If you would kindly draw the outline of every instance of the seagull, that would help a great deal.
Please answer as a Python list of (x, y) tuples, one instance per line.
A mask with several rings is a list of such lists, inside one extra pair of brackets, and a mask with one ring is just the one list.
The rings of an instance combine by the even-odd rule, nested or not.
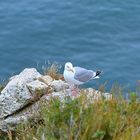
[(63, 75), (65, 80), (69, 85), (72, 90), (74, 96), (76, 96), (75, 91), (76, 93), (75, 88), (76, 90), (78, 86), (83, 84), (93, 79), (98, 79), (100, 74), (101, 74), (101, 70), (100, 72), (99, 70), (95, 72), (93, 70), (89, 70), (81, 67), (76, 66), (78, 67), (73, 67), (73, 64), (71, 62), (67, 62), (65, 65), (64, 71)]

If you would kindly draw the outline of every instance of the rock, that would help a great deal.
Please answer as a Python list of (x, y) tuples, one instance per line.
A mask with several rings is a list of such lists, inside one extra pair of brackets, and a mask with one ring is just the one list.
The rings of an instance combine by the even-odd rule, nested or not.
[(39, 80), (43, 82), (48, 85), (50, 85), (53, 80), (52, 77), (48, 76), (50, 75), (46, 75), (41, 77), (37, 80)]
[(111, 100), (112, 98), (112, 94), (108, 93), (102, 93), (103, 97), (107, 100)]
[(95, 102), (93, 101), (97, 100), (101, 99), (102, 95), (100, 91), (99, 93), (99, 91), (92, 88), (88, 88), (83, 90), (83, 95), (84, 93), (87, 97), (87, 99), (91, 102)]
[(98, 100), (102, 98), (103, 97), (107, 100), (111, 100), (112, 98), (112, 94), (108, 93), (103, 93), (99, 91), (92, 88), (88, 88), (83, 90), (83, 94), (86, 94), (87, 97), (90, 102), (95, 102), (93, 101)]
[(34, 99), (32, 100), (38, 100), (42, 95), (47, 94), (48, 86), (44, 83), (38, 80), (34, 80), (36, 81), (33, 81), (27, 84), (27, 86), (31, 94), (33, 95)]
[[(38, 122), (38, 119), (39, 121), (41, 117), (40, 114), (41, 106), (40, 106), (44, 101), (48, 104), (50, 99), (54, 98), (58, 98), (59, 100), (63, 102), (63, 100), (64, 102), (66, 97), (70, 97), (72, 100), (78, 97), (82, 94), (86, 95), (86, 96), (88, 100), (86, 102), (85, 107), (87, 106), (88, 108), (88, 104), (92, 103), (92, 102), (101, 98), (101, 93), (99, 91), (89, 88), (90, 89), (86, 89), (80, 92), (77, 97), (73, 97), (72, 98), (70, 89), (63, 90), (58, 92), (54, 92), (51, 94), (46, 94), (42, 96), (39, 100), (28, 106), (21, 111), (14, 115), (10, 116), (9, 116), (5, 119), (0, 122), (0, 130), (4, 131), (2, 132), (7, 132), (8, 130), (12, 130), (14, 131), (17, 125), (23, 123), (21, 124), (25, 124), (32, 120), (33, 121)], [(35, 84), (30, 84), (33, 85)]]
[(11, 77), (10, 76), (9, 81), (10, 81), (19, 76), (17, 75), (15, 75)]
[(69, 88), (68, 84), (65, 82), (61, 80), (55, 80), (50, 84), (56, 93), (57, 92), (58, 92)]
[(81, 89), (79, 93), (78, 93), (76, 97), (72, 97), (72, 95), (70, 91), (69, 90), (70, 95), (72, 98), (73, 99), (74, 99), (82, 95), (86, 96), (86, 97), (88, 101), (88, 103), (94, 103), (92, 102), (97, 101), (103, 98), (106, 98), (104, 99), (108, 100), (112, 99), (112, 95), (109, 93), (103, 93), (98, 90), (96, 90), (92, 88), (87, 88), (85, 89)]
[(20, 74), (12, 78), (11, 80), (2, 91), (0, 95), (0, 119), (12, 114), (18, 110), (22, 108), (30, 102), (31, 99), (32, 101), (33, 96), (29, 91), (29, 90), (26, 85), (31, 82), (40, 77), (41, 77), (41, 74), (37, 72), (37, 70), (33, 68), (29, 69), (27, 69), (23, 70)]
[(24, 124), (28, 123), (29, 119), (30, 121), (33, 120), (34, 120), (40, 117), (39, 108), (40, 110), (39, 104), (41, 101), (42, 100), (38, 101), (35, 103), (30, 105), (23, 110), (11, 116), (9, 116), (5, 119), (0, 121), (0, 130), (4, 132), (7, 132), (9, 130), (15, 130), (18, 124), (22, 124), (20, 123)]
[(94, 102), (95, 100), (99, 100), (103, 97), (108, 100), (112, 99), (112, 95), (108, 93), (102, 93), (99, 91), (91, 88), (85, 89), (80, 90), (76, 97), (72, 95), (71, 91), (67, 83), (61, 80), (53, 80), (49, 75), (43, 76), (39, 73), (38, 73), (36, 69), (32, 68), (33, 69), (26, 69), (24, 70), (18, 75), (11, 77), (9, 82), (5, 88), (2, 91), (0, 95), (0, 130), (6, 132), (9, 130), (15, 130), (15, 129), (17, 125), (22, 123), (26, 123), (31, 120), (38, 120), (41, 118), (40, 114), (41, 106), (44, 101), (48, 104), (50, 99), (53, 98), (58, 98), (61, 102), (65, 101), (65, 98), (68, 97), (73, 100), (81, 95), (83, 95), (87, 97), (86, 104), (84, 105), (87, 105)]
[[(42, 97), (46, 100), (50, 100), (52, 98), (58, 98), (61, 102), (62, 100), (62, 103), (65, 98), (66, 97), (71, 96), (71, 92), (70, 89), (65, 89), (67, 90), (64, 90), (56, 92), (52, 92), (51, 94), (47, 94), (44, 96)], [(73, 98), (73, 97), (72, 96), (72, 98)]]
[(109, 93), (102, 93), (99, 91), (92, 88), (89, 88), (85, 89), (81, 89), (80, 92), (77, 93), (77, 96), (72, 96), (71, 90), (69, 89), (62, 90), (60, 91), (52, 92), (51, 94), (47, 94), (44, 96), (42, 97), (46, 99), (46, 100), (50, 100), (52, 98), (57, 98), (63, 102), (66, 96), (67, 98), (68, 96), (71, 97), (72, 100), (77, 98), (82, 95), (86, 96), (88, 101), (90, 102), (88, 103), (92, 103), (96, 100), (98, 100), (102, 98), (103, 96), (106, 100), (110, 100), (112, 99), (112, 95)]
[(48, 101), (53, 98), (57, 98), (61, 100), (62, 101), (64, 101), (65, 97), (70, 96), (70, 90), (68, 89), (65, 91), (54, 92), (51, 94), (46, 94), (42, 96), (39, 100), (30, 105), (26, 107), (22, 110), (11, 116), (9, 116), (3, 120), (0, 121), (0, 130), (4, 131), (2, 132), (7, 132), (8, 130), (12, 130), (14, 131), (17, 125), (23, 123), (21, 124), (25, 124), (32, 120), (32, 121), (36, 121), (40, 119), (41, 118), (40, 113), (41, 108), (40, 106), (45, 100), (45, 104), (50, 102), (48, 102)]

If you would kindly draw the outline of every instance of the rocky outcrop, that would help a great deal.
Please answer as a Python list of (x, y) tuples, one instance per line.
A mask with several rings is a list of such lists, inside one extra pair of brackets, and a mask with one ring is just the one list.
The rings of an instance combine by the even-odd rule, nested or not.
[(0, 122), (0, 130), (4, 132), (7, 132), (9, 130), (14, 130), (16, 128), (17, 124), (23, 123), (27, 123), (29, 120), (36, 119), (40, 117), (39, 114), (39, 109), (40, 109), (39, 105), (42, 100), (39, 100), (37, 101), (32, 104), (30, 104), (21, 110), (20, 110), (14, 114), (5, 118), (6, 119), (1, 119)]
[(38, 79), (48, 85), (50, 85), (53, 80), (53, 78), (48, 75), (44, 75), (46, 76), (43, 76), (39, 78)]
[(36, 69), (32, 68), (34, 69), (26, 69), (23, 71), (18, 75), (12, 78), (11, 80), (2, 91), (0, 95), (0, 119), (1, 119), (8, 116), (9, 115), (13, 114), (13, 113), (27, 105), (32, 99), (34, 95), (31, 94), (28, 89), (27, 84), (40, 77), (42, 75), (36, 71)]
[(67, 83), (61, 80), (53, 80), (53, 78), (47, 75), (43, 76), (35, 69), (33, 68), (31, 69), (27, 69), (23, 70), (20, 74), (12, 77), (9, 82), (6, 86), (2, 91), (0, 95), (0, 129), (1, 131), (14, 130), (14, 129), (16, 125), (24, 122), (24, 123), (28, 122), (28, 120), (40, 118), (39, 115), (40, 107), (40, 103), (45, 100), (47, 102), (52, 98), (57, 98), (61, 100), (62, 102), (65, 98), (65, 97), (69, 96), (73, 99), (77, 98), (80, 94), (81, 93), (86, 95), (90, 102), (92, 102), (99, 99), (103, 96), (107, 99), (111, 99), (112, 98), (111, 94), (107, 93), (102, 93), (96, 90), (91, 88), (82, 90), (76, 97), (73, 97)]
[(31, 101), (35, 101), (39, 99), (42, 95), (47, 94), (48, 90), (48, 86), (44, 83), (39, 81), (40, 80), (36, 80), (34, 81), (33, 81), (29, 83), (26, 85), (28, 89), (30, 94), (31, 94), (32, 97), (30, 99)]
[(50, 85), (51, 85), (51, 87), (55, 90), (53, 91), (58, 92), (69, 88), (68, 84), (61, 80), (55, 80), (53, 81), (52, 81)]

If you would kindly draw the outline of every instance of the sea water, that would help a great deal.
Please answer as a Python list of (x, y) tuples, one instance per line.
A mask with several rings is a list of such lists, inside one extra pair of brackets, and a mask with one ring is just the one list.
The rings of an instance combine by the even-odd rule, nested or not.
[(48, 61), (52, 62), (56, 62), (64, 66), (65, 62), (69, 61), (73, 63), (73, 65), (80, 66), (90, 69), (95, 70), (101, 69), (103, 72), (100, 79), (95, 81), (88, 82), (85, 86), (88, 87), (94, 87), (98, 88), (99, 85), (106, 83), (108, 90), (115, 83), (130, 89), (130, 90), (134, 90), (140, 78), (140, 0), (107, 0), (109, 1), (101, 0), (59, 0), (6, 0), (1, 0), (0, 3), (0, 78), (2, 81), (9, 78), (12, 75), (17, 74), (25, 68), (30, 67), (34, 67), (41, 71), (42, 66), (47, 65)]

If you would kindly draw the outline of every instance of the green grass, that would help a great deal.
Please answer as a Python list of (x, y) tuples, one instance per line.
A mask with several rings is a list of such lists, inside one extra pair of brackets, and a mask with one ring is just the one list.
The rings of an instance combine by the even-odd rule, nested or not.
[[(24, 125), (19, 125), (17, 128), (16, 135), (13, 137), (16, 137), (16, 140), (55, 140), (140, 140), (140, 104), (137, 100), (136, 94), (132, 93), (131, 99), (129, 102), (121, 98), (114, 98), (111, 100), (106, 100), (103, 98), (93, 103), (89, 103), (86, 97), (82, 96), (75, 100), (71, 100), (68, 96), (62, 104), (58, 99), (54, 99), (50, 100), (50, 102), (46, 104), (45, 102), (41, 104), (42, 108), (41, 115), (42, 117), (38, 123), (32, 121), (28, 124)], [(9, 134), (12, 140), (12, 135)]]
[(4, 85), (0, 85), (0, 93), (4, 88), (5, 86)]

